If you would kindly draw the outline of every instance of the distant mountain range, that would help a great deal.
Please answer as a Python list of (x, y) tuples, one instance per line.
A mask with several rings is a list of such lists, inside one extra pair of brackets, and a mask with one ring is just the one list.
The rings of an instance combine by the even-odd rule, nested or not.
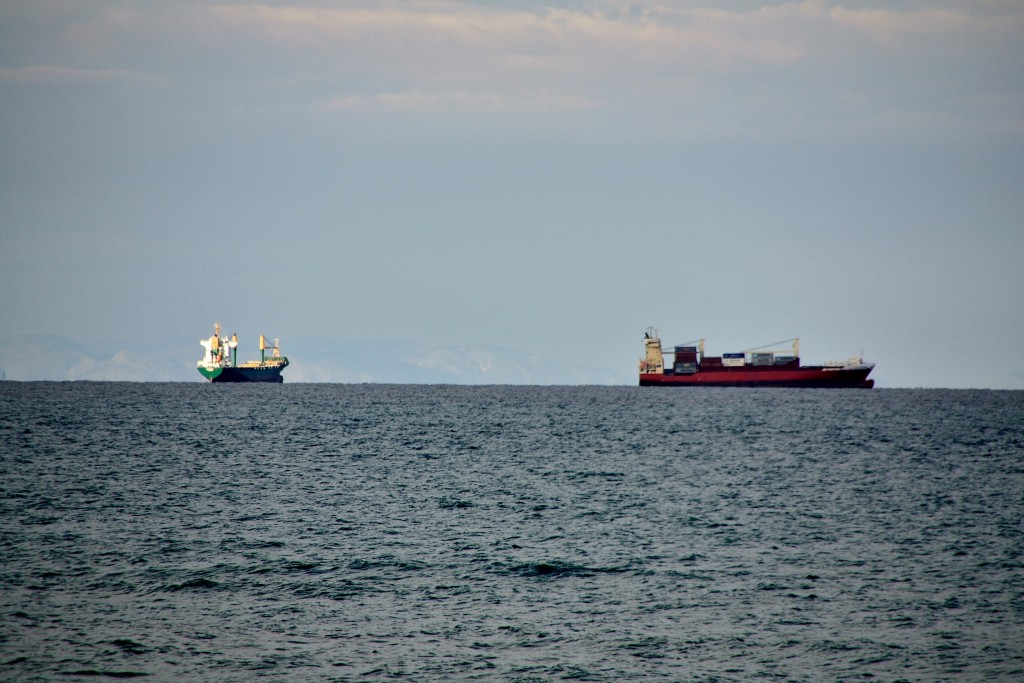
[[(478, 346), (436, 346), (414, 343), (314, 338), (298, 338), (289, 341), (282, 351), (292, 362), (284, 372), (285, 382), (349, 383), (484, 384), (557, 385), (632, 385), (636, 379), (624, 367), (621, 371), (583, 366), (555, 359), (497, 348)], [(202, 350), (198, 344), (176, 347), (137, 341), (127, 349), (123, 339), (82, 342), (59, 336), (23, 335), (0, 338), (0, 379), (19, 381), (143, 381), (197, 382), (204, 381), (195, 369)], [(251, 356), (241, 353), (238, 361), (249, 360)]]

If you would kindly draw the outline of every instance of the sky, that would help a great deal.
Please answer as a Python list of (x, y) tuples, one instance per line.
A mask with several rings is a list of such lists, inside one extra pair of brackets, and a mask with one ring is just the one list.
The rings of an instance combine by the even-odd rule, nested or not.
[(0, 336), (36, 334), (123, 341), (127, 350), (153, 338), (196, 347), (217, 320), (242, 337), (312, 337), (494, 347), (634, 374), (646, 326), (657, 327), (666, 346), (703, 337), (712, 355), (799, 336), (805, 363), (865, 354), (880, 387), (1024, 388), (1024, 3), (1013, 0), (796, 1), (579, 1), (211, 2), (135, 0), (0, 0)]

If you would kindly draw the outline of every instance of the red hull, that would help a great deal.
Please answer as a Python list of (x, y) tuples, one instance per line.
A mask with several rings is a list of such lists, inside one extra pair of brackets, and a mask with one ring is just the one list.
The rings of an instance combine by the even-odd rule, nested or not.
[(745, 367), (704, 369), (692, 374), (640, 374), (639, 386), (717, 386), (762, 387), (824, 388), (871, 388), (875, 382), (866, 378), (873, 367), (853, 368), (830, 368), (811, 366), (795, 368), (743, 366)]

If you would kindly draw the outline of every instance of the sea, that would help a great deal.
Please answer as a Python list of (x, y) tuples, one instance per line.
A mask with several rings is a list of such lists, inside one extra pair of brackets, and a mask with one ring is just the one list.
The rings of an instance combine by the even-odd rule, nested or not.
[(72, 681), (135, 679), (161, 681), (1024, 681), (1024, 391), (872, 390), (409, 385), (0, 382), (0, 681)]

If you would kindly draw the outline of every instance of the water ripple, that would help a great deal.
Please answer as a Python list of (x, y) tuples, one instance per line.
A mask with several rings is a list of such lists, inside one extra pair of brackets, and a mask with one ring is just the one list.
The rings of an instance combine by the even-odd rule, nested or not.
[(0, 588), (0, 679), (24, 681), (136, 678), (200, 681), (413, 680), (463, 681), (1018, 680), (1024, 678), (1024, 498), (1024, 393), (957, 391), (642, 390), (634, 387), (477, 387), (55, 383), (0, 383)]

